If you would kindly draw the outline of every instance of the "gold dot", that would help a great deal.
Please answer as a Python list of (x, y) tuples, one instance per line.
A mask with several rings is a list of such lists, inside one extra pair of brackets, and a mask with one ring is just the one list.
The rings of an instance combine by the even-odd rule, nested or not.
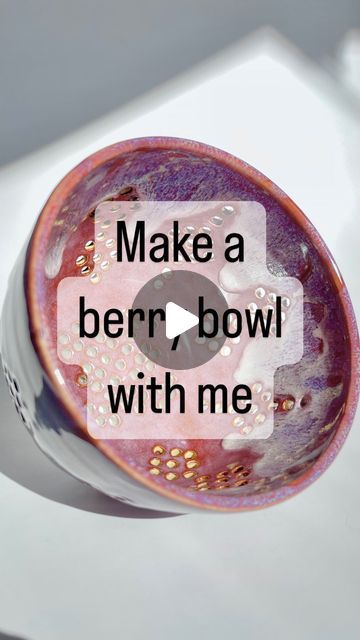
[(161, 460), (158, 458), (153, 458), (149, 461), (152, 466), (156, 467), (160, 465), (161, 464)]
[(229, 482), (229, 478), (225, 477), (221, 477), (223, 478), (219, 478), (215, 480), (215, 484), (224, 484)]
[(229, 475), (229, 471), (221, 471), (216, 474), (216, 477), (219, 478), (223, 479), (227, 476)]
[(196, 472), (190, 471), (185, 471), (183, 474), (184, 478), (188, 479), (193, 478), (196, 474)]
[(195, 460), (190, 460), (186, 462), (186, 467), (189, 469), (191, 469), (199, 467), (199, 462)]
[(186, 460), (190, 460), (196, 457), (197, 455), (195, 451), (192, 450), (188, 450), (184, 453), (184, 457)]
[(197, 485), (198, 490), (199, 490), (203, 488), (208, 488), (208, 483), (206, 482), (202, 482)]
[(152, 449), (152, 451), (154, 454), (161, 455), (165, 452), (165, 448), (160, 445), (155, 445)]
[(218, 490), (226, 489), (229, 485), (223, 484), (216, 486), (215, 489)]
[(288, 411), (293, 409), (294, 405), (295, 404), (293, 400), (289, 399), (287, 399), (283, 401), (282, 406), (283, 410)]
[(171, 456), (176, 457), (182, 454), (182, 450), (178, 448), (174, 448), (170, 450), (170, 452)]
[(87, 376), (86, 374), (80, 374), (77, 378), (77, 384), (82, 387), (86, 386), (88, 381)]
[(234, 482), (234, 485), (232, 486), (242, 486), (248, 484), (248, 481), (246, 480), (240, 479), (242, 480), (236, 480), (238, 481)]
[(172, 472), (168, 472), (167, 474), (166, 472), (165, 478), (170, 481), (174, 480), (178, 478), (178, 475), (176, 473)]
[(158, 468), (154, 467), (149, 470), (149, 472), (150, 474), (158, 476), (159, 474), (160, 476), (160, 470)]
[(79, 255), (76, 259), (76, 265), (79, 266), (83, 266), (87, 261), (87, 257), (83, 255)]
[(202, 475), (198, 477), (197, 476), (196, 481), (198, 483), (202, 483), (200, 482), (206, 481), (210, 479), (210, 476), (206, 475)]
[(244, 471), (244, 467), (241, 465), (235, 465), (237, 466), (233, 467), (232, 471), (235, 475), (236, 474), (240, 473)]
[(178, 462), (174, 460), (169, 460), (166, 462), (166, 466), (169, 468), (174, 468), (178, 466)]
[(83, 275), (87, 275), (89, 274), (91, 270), (89, 266), (84, 266), (83, 268), (82, 266), (81, 273)]
[(89, 240), (91, 241), (87, 241), (85, 245), (85, 250), (88, 251), (93, 251), (95, 247), (95, 244), (93, 240)]
[(227, 467), (229, 470), (233, 470), (238, 466), (241, 464), (237, 462), (233, 462), (235, 463), (228, 464)]
[(202, 486), (198, 488), (198, 491), (204, 491), (208, 490), (208, 486)]

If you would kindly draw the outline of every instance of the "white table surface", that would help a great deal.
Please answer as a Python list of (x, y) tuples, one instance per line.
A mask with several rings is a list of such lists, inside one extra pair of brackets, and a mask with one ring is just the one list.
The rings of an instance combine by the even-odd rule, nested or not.
[[(40, 453), (20, 423), (1, 378), (0, 397), (0, 631), (35, 640), (91, 640), (121, 638), (156, 640), (168, 637), (172, 640), (230, 637), (326, 640), (359, 638), (360, 554), (359, 464), (360, 446), (358, 419), (341, 453), (327, 473), (305, 492), (283, 504), (259, 512), (230, 515), (206, 514), (159, 518), (116, 504), (61, 472)], [(358, 257), (360, 182), (359, 105), (339, 88), (335, 80), (273, 33), (264, 31), (139, 101), (0, 171), (1, 250), (0, 273), (0, 301), (4, 294), (8, 272), (47, 195), (65, 173), (90, 152), (118, 140), (147, 135), (169, 135), (198, 139), (229, 151), (259, 168), (283, 188), (304, 210), (326, 240), (346, 280), (356, 308), (360, 308)]]

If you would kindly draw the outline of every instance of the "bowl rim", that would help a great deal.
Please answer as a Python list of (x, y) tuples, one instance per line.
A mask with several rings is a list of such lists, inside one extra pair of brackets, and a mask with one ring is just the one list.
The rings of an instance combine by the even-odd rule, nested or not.
[[(355, 414), (359, 392), (359, 344), (356, 320), (349, 295), (341, 275), (329, 250), (311, 222), (295, 203), (274, 183), (251, 165), (227, 152), (201, 142), (174, 137), (151, 136), (125, 140), (103, 148), (86, 157), (66, 174), (53, 190), (41, 210), (33, 231), (27, 250), (24, 278), (25, 297), (27, 306), (30, 334), (38, 359), (66, 413), (84, 436), (122, 470), (148, 489), (168, 499), (199, 509), (232, 512), (249, 511), (279, 503), (303, 490), (325, 471), (334, 459), (342, 446), (350, 429)], [(111, 452), (102, 440), (92, 438), (87, 431), (86, 422), (79, 418), (78, 406), (56, 377), (54, 372), (53, 361), (41, 336), (41, 323), (36, 285), (36, 276), (38, 248), (51, 229), (53, 220), (68, 195), (88, 174), (108, 160), (135, 151), (150, 151), (159, 150), (188, 152), (200, 156), (210, 158), (240, 174), (270, 195), (303, 230), (314, 244), (332, 280), (338, 295), (338, 302), (342, 305), (350, 343), (351, 368), (348, 393), (345, 402), (345, 407), (338, 415), (340, 422), (333, 438), (316, 462), (300, 476), (286, 485), (263, 493), (244, 496), (230, 496), (238, 499), (238, 506), (227, 506), (219, 503), (226, 496), (215, 496), (211, 504), (173, 491), (157, 484), (155, 479), (149, 478), (129, 465), (125, 460)]]

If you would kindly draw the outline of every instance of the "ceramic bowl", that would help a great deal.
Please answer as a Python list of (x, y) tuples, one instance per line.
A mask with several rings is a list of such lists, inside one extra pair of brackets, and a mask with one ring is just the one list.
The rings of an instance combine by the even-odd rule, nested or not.
[[(313, 482), (330, 464), (342, 446), (353, 420), (358, 394), (358, 336), (352, 307), (346, 288), (332, 257), (320, 236), (303, 213), (275, 184), (246, 163), (222, 151), (200, 143), (181, 139), (155, 137), (130, 140), (112, 145), (91, 155), (68, 173), (54, 190), (40, 213), (29, 243), (24, 249), (11, 276), (2, 319), (1, 350), (4, 371), (19, 414), (42, 450), (66, 471), (106, 494), (140, 507), (177, 512), (201, 509), (220, 511), (244, 511), (268, 506), (293, 496)], [(298, 277), (304, 288), (304, 354), (300, 363), (278, 369), (275, 376), (274, 432), (268, 440), (245, 440), (238, 450), (226, 450), (218, 440), (190, 440), (185, 442), (154, 440), (92, 440), (87, 431), (85, 414), (86, 388), (79, 385), (79, 371), (58, 360), (56, 348), (56, 290), (59, 280), (70, 275), (80, 275), (84, 266), (92, 269), (92, 255), (84, 246), (94, 239), (94, 209), (104, 200), (215, 200), (219, 201), (254, 200), (265, 206), (267, 230), (267, 265), (272, 274)], [(259, 401), (264, 401), (263, 390), (258, 389)], [(78, 259), (85, 253), (86, 266)]]

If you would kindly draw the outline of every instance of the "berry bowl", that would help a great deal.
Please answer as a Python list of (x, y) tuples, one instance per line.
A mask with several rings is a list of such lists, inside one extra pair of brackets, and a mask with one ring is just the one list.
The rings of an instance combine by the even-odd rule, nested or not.
[[(358, 394), (358, 335), (353, 311), (347, 290), (332, 257), (318, 233), (303, 213), (275, 184), (246, 163), (222, 151), (200, 143), (182, 139), (154, 137), (120, 142), (99, 151), (84, 160), (67, 174), (51, 194), (39, 216), (29, 242), (21, 254), (11, 275), (1, 323), (1, 357), (6, 379), (20, 416), (43, 452), (70, 474), (108, 495), (139, 507), (182, 513), (199, 509), (233, 512), (250, 510), (272, 505), (293, 496), (313, 482), (332, 462), (344, 442), (354, 416)], [(88, 433), (86, 421), (87, 386), (92, 380), (94, 365), (85, 359), (81, 366), (61, 361), (57, 353), (57, 285), (65, 277), (90, 278), (96, 262), (94, 213), (98, 204), (110, 201), (116, 203), (150, 201), (257, 201), (266, 210), (267, 268), (273, 275), (297, 277), (303, 285), (304, 350), (302, 359), (296, 364), (280, 367), (275, 373), (273, 403), (260, 382), (254, 385), (253, 392), (257, 404), (274, 413), (274, 430), (269, 438), (262, 440), (244, 440), (230, 447), (220, 439), (94, 439)], [(78, 336), (69, 334), (61, 337), (69, 352), (78, 345)], [(222, 221), (221, 210), (210, 230), (215, 238)], [(270, 293), (254, 287), (254, 296), (266, 296)], [(145, 413), (144, 420), (155, 419)], [(214, 276), (209, 265), (209, 279)], [(127, 370), (126, 354), (123, 367)]]

